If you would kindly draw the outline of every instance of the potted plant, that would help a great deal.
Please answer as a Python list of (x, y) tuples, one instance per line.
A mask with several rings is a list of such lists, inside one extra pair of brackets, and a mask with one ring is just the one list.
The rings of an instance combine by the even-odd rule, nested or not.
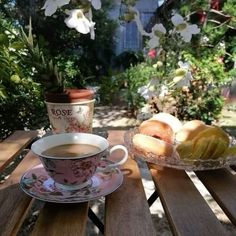
[(69, 88), (65, 87), (65, 80), (62, 73), (52, 59), (46, 58), (43, 52), (38, 45), (34, 45), (31, 23), (30, 24), (28, 37), (22, 29), (21, 31), (21, 39), (27, 49), (26, 53), (23, 54), (24, 62), (34, 68), (34, 76), (36, 76), (37, 80), (42, 86), (46, 105), (52, 130), (53, 133), (76, 132), (92, 132), (92, 127), (94, 104), (94, 93), (92, 90), (84, 88), (79, 89), (77, 88)]

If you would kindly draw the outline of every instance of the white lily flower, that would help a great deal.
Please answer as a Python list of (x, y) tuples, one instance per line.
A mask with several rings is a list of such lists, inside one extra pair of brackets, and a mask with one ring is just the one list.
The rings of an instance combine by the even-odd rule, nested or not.
[(187, 24), (184, 20), (182, 16), (177, 13), (174, 13), (172, 17), (171, 16), (171, 20), (175, 27), (176, 26), (177, 26), (183, 23), (186, 23)]
[(150, 40), (147, 42), (149, 43), (147, 43), (150, 48), (155, 48), (159, 46), (160, 44), (160, 38), (164, 35), (166, 34), (166, 30), (164, 26), (162, 25), (164, 24), (156, 24), (152, 27), (152, 31), (150, 35), (148, 36), (150, 36)]
[(143, 97), (144, 97), (145, 100), (148, 100), (150, 96), (149, 91), (147, 87), (148, 86), (143, 86), (139, 88), (138, 88), (137, 92)]
[(188, 87), (190, 86), (190, 81), (192, 77), (186, 76), (184, 77), (176, 83), (175, 87), (177, 88), (181, 88), (185, 86)]
[(152, 36), (148, 42), (147, 41), (147, 46), (148, 44), (149, 48), (153, 49), (159, 46), (160, 45), (160, 41), (159, 37), (155, 36)]
[(163, 98), (162, 99), (167, 95), (169, 91), (167, 86), (166, 85), (162, 85), (161, 88), (160, 95), (159, 93), (159, 98)]
[(101, 9), (101, 0), (88, 0), (92, 3), (91, 4), (95, 10), (97, 10)]
[(92, 28), (93, 29), (94, 29), (94, 25), (95, 23), (88, 20), (84, 15), (82, 10), (80, 9), (75, 9), (68, 12), (69, 16), (69, 17), (65, 19), (65, 21), (66, 25), (70, 28), (74, 28), (79, 32), (83, 34), (88, 34)]
[(171, 20), (173, 24), (174, 25), (176, 30), (182, 37), (185, 42), (190, 42), (193, 34), (197, 34), (201, 31), (200, 30), (196, 24), (192, 24), (192, 25), (189, 24), (185, 21), (184, 20), (182, 16), (176, 13), (171, 17)]
[(189, 67), (189, 63), (180, 61), (179, 60), (178, 65), (179, 67), (188, 71), (190, 66)]
[(152, 28), (152, 34), (157, 36), (160, 37), (166, 34), (166, 30), (164, 26), (162, 25), (164, 24), (155, 24)]
[(59, 8), (69, 3), (71, 1), (69, 0), (46, 0), (43, 7), (41, 8), (44, 9), (45, 9), (45, 16), (50, 16), (54, 14), (58, 8)]
[(175, 84), (176, 83), (175, 87), (180, 88), (184, 87), (184, 86), (188, 87), (190, 86), (190, 82), (193, 78), (191, 73), (189, 64), (188, 63), (184, 63), (181, 61), (179, 61), (178, 64), (180, 67), (180, 69), (182, 69), (186, 71), (184, 75), (180, 76), (176, 76), (174, 79)]
[(145, 100), (147, 100), (155, 96), (158, 96), (160, 92), (158, 88), (159, 86), (159, 80), (157, 79), (151, 79), (149, 83), (146, 85), (139, 88), (137, 92), (143, 97), (144, 97)]

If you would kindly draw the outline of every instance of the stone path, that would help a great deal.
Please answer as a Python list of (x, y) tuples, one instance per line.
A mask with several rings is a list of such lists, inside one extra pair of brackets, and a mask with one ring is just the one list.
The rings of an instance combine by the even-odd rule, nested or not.
[[(105, 130), (109, 128), (116, 129), (128, 129), (133, 127), (138, 124), (137, 120), (133, 118), (130, 118), (125, 108), (121, 107), (114, 107), (102, 106), (95, 108), (94, 116), (94, 120), (93, 127), (99, 130)], [(221, 209), (217, 204), (211, 197), (209, 193), (205, 187), (201, 183), (198, 179), (193, 172), (188, 172), (189, 177), (191, 178), (201, 194), (205, 199), (229, 233), (230, 236), (236, 235), (236, 227), (232, 225), (227, 216), (223, 213)], [(154, 223), (157, 232), (157, 236), (171, 236), (172, 234), (169, 227), (161, 204), (159, 199), (153, 203), (150, 209)], [(138, 161), (140, 168), (145, 191), (147, 198), (153, 193), (154, 189), (154, 185), (152, 181), (146, 166), (144, 162)], [(231, 128), (236, 126), (236, 112), (225, 109), (223, 113), (219, 122), (218, 121), (219, 125), (227, 126)], [(97, 215), (103, 209), (104, 205), (104, 199), (100, 199), (91, 203), (91, 207)], [(96, 227), (90, 222), (88, 222), (89, 225), (87, 235), (90, 236), (97, 235), (101, 235)]]
[(131, 118), (129, 114), (125, 108), (124, 107), (112, 106), (114, 107), (106, 106), (99, 106), (97, 107), (95, 106), (94, 116), (93, 127), (98, 128), (127, 128), (132, 127), (139, 123), (137, 121), (135, 118)]

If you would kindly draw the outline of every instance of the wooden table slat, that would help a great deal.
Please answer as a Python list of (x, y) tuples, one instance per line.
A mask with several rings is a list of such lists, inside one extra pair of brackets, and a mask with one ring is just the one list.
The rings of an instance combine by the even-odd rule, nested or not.
[(40, 163), (40, 162), (39, 158), (34, 155), (30, 150), (20, 163), (15, 169), (10, 176), (6, 180), (3, 184), (0, 184), (0, 189), (5, 188), (8, 186), (18, 183), (19, 183), (21, 176), (28, 170), (36, 165)]
[(157, 166), (149, 165), (150, 170), (162, 203), (168, 220), (171, 228), (174, 235), (190, 236), (205, 236), (212, 236), (210, 235), (218, 236), (227, 235), (225, 230), (212, 211), (204, 199), (198, 191), (187, 174), (183, 171), (169, 168), (157, 169), (156, 170)]
[(37, 131), (15, 131), (15, 132), (3, 141), (0, 144), (0, 172), (18, 155), (19, 155), (22, 150), (26, 147), (37, 137), (38, 133)]
[[(121, 169), (124, 175), (124, 180), (122, 185), (114, 192), (106, 197), (105, 212), (105, 235), (110, 236), (131, 235), (147, 235), (149, 236), (156, 235), (147, 201), (143, 187), (138, 167), (135, 161), (129, 158), (128, 160)], [(108, 139), (111, 145), (119, 144), (123, 144), (123, 137), (124, 131), (114, 131), (111, 133), (109, 133)]]
[(40, 213), (39, 217), (36, 222), (35, 226), (31, 235), (34, 236), (50, 235), (51, 236), (81, 236), (85, 235), (86, 231), (86, 227), (88, 211), (88, 203), (72, 204), (66, 204), (46, 203)]
[(0, 190), (0, 235), (3, 236), (10, 236), (17, 235), (17, 232), (24, 220), (29, 209), (29, 205), (31, 204), (32, 198), (27, 196), (20, 191), (18, 183), (14, 185), (8, 186), (7, 188), (3, 189)]
[(20, 179), (24, 172), (28, 170), (31, 167), (39, 163), (39, 159), (32, 154), (32, 152), (29, 152), (22, 161), (12, 173), (8, 179), (4, 183), (0, 184), (0, 229), (1, 235), (11, 236), (16, 234), (15, 233), (20, 227), (29, 209), (29, 205), (33, 204), (33, 199), (25, 194), (20, 188), (19, 183)]
[(220, 170), (202, 171), (196, 172), (196, 174), (208, 190), (212, 196), (222, 209), (232, 222), (232, 223), (236, 225), (236, 176), (232, 174), (226, 169), (218, 169)]
[[(106, 200), (105, 211), (105, 235), (109, 236), (111, 235), (115, 236), (126, 235), (147, 235), (149, 236), (156, 235), (151, 216), (149, 208), (145, 194), (137, 165), (134, 160), (129, 159), (122, 169), (124, 176), (124, 181), (120, 188), (111, 194), (107, 196)], [(143, 223), (145, 218), (145, 224)]]

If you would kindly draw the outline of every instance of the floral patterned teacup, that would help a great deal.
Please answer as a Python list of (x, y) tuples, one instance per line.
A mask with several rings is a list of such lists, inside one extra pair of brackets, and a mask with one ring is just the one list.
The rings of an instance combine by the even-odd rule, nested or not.
[[(105, 171), (109, 169), (117, 167), (125, 163), (128, 157), (128, 152), (126, 148), (122, 145), (118, 145), (114, 146), (109, 150), (109, 142), (104, 138), (98, 135), (87, 133), (63, 133), (61, 134), (55, 134), (44, 137), (34, 142), (31, 147), (32, 152), (37, 155), (40, 159), (44, 167), (48, 174), (55, 182), (60, 187), (68, 189), (80, 188), (84, 187), (89, 184), (92, 177), (96, 171)], [(53, 147), (64, 145), (67, 144), (85, 144), (92, 145), (98, 147), (97, 151), (91, 154), (85, 154), (81, 156), (66, 157), (51, 156), (42, 154), (47, 150)], [(108, 164), (104, 167), (99, 167), (101, 160), (104, 156), (107, 158), (117, 149), (123, 150), (122, 155), (119, 161)]]

